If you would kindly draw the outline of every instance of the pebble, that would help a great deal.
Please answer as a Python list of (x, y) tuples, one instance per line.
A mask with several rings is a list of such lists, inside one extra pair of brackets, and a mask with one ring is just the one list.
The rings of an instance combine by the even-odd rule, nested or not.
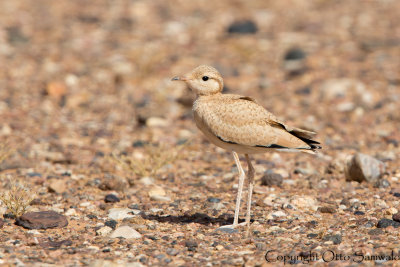
[(278, 211), (274, 211), (276, 212), (270, 213), (267, 217), (267, 219), (273, 219), (277, 217), (286, 217), (287, 215), (286, 213), (280, 210)]
[(121, 226), (117, 228), (116, 228), (110, 236), (111, 238), (115, 238), (120, 237), (127, 239), (134, 239), (141, 238), (142, 236), (141, 234), (129, 226)]
[(132, 218), (135, 216), (132, 210), (128, 208), (113, 208), (109, 210), (108, 217), (109, 218), (113, 220), (122, 220), (126, 218)]
[(66, 181), (64, 180), (56, 180), (52, 182), (51, 183), (48, 188), (49, 190), (49, 192), (54, 192), (60, 194), (66, 191), (67, 190)]
[(392, 219), (397, 222), (400, 222), (400, 213), (397, 213), (392, 215)]
[(118, 223), (117, 221), (113, 220), (109, 220), (105, 222), (104, 225), (109, 227), (113, 229), (114, 230), (115, 230)]
[(220, 227), (215, 230), (215, 231), (229, 234), (236, 233), (238, 233), (238, 230), (233, 228), (225, 227)]
[(157, 117), (151, 117), (146, 120), (146, 126), (151, 127), (165, 127), (169, 126), (169, 124), (167, 120), (163, 118)]
[(150, 177), (143, 177), (138, 181), (144, 185), (153, 185), (154, 183), (154, 178)]
[(255, 23), (249, 20), (246, 20), (242, 21), (238, 21), (231, 24), (227, 29), (228, 33), (233, 34), (253, 34), (257, 32), (258, 30), (258, 29)]
[(298, 209), (303, 210), (307, 210), (317, 211), (318, 208), (317, 201), (313, 198), (309, 196), (294, 196), (296, 197), (292, 198), (290, 202), (292, 206), (293, 206)]
[(318, 210), (319, 212), (324, 213), (328, 213), (332, 214), (336, 212), (336, 209), (334, 207), (326, 206), (321, 206), (323, 207), (319, 207)]
[(189, 251), (195, 251), (198, 246), (198, 243), (194, 240), (186, 240), (185, 242), (185, 246), (187, 247)]
[(214, 203), (218, 203), (222, 200), (219, 198), (210, 197), (206, 200), (209, 202)]
[(395, 227), (396, 228), (400, 227), (400, 222), (384, 218), (380, 220), (379, 221), (377, 224), (377, 228), (385, 228), (391, 226)]
[(64, 214), (67, 216), (76, 216), (77, 214), (76, 210), (71, 208), (67, 210)]
[(103, 226), (105, 227), (102, 227), (96, 231), (96, 235), (99, 236), (106, 236), (113, 230), (112, 228), (108, 226)]
[(266, 186), (280, 186), (282, 185), (283, 177), (281, 174), (269, 172), (267, 171), (268, 172), (264, 174), (261, 179), (261, 185)]
[(346, 181), (356, 181), (360, 182), (364, 181), (364, 180), (368, 182), (373, 183), (377, 182), (378, 180), (385, 171), (385, 167), (384, 163), (368, 155), (360, 153), (357, 153), (347, 162), (346, 167)]
[(171, 256), (176, 256), (179, 252), (177, 249), (173, 248), (167, 248), (166, 251), (167, 254)]
[(104, 201), (107, 203), (113, 203), (120, 202), (120, 199), (114, 194), (107, 194), (105, 197)]
[(28, 212), (23, 215), (16, 220), (16, 224), (28, 229), (41, 229), (56, 228), (60, 228), (64, 227), (68, 225), (67, 217), (53, 211), (41, 211), (39, 212)]
[(298, 48), (293, 48), (286, 52), (286, 53), (284, 57), (284, 60), (300, 60), (305, 58), (306, 56), (306, 54), (302, 49)]
[(342, 236), (340, 234), (337, 234), (333, 235), (328, 235), (323, 238), (323, 241), (331, 241), (336, 245), (341, 243), (342, 241)]

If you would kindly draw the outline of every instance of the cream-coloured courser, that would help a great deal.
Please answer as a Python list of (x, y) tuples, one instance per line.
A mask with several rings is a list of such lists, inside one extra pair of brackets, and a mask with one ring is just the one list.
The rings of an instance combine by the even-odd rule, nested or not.
[(290, 127), (280, 121), (272, 114), (258, 104), (253, 98), (231, 94), (222, 94), (223, 86), (223, 80), (219, 72), (211, 66), (201, 65), (182, 77), (174, 77), (172, 81), (184, 81), (187, 85), (197, 96), (197, 98), (193, 105), (194, 118), (197, 126), (213, 144), (232, 152), (239, 172), (239, 181), (234, 220), (232, 227), (236, 227), (238, 223), (240, 204), (245, 174), (239, 160), (237, 153), (244, 153), (248, 166), (248, 182), (249, 186), (246, 218), (245, 222), (249, 230), (252, 192), (254, 185), (254, 170), (248, 154), (263, 153), (273, 150), (299, 150), (307, 152), (313, 152), (321, 147), (317, 145), (320, 143), (311, 139), (315, 133), (306, 130)]

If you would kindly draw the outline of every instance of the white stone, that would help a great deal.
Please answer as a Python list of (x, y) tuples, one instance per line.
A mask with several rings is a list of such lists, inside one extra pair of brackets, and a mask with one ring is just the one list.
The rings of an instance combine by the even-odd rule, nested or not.
[(111, 238), (115, 238), (120, 237), (128, 239), (135, 239), (143, 237), (141, 235), (141, 234), (129, 226), (120, 226), (122, 227), (118, 227), (110, 236)]
[(110, 219), (117, 220), (122, 220), (126, 218), (131, 218), (135, 216), (132, 209), (127, 208), (113, 208), (109, 210), (108, 216)]
[(96, 235), (101, 236), (107, 236), (110, 232), (111, 234), (112, 228), (108, 226), (105, 226), (101, 228), (96, 231)]

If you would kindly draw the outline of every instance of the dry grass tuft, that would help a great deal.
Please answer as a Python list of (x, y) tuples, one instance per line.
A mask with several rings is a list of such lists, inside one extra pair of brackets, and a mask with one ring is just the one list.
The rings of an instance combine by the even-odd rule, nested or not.
[(111, 156), (110, 159), (116, 163), (124, 169), (133, 173), (140, 177), (152, 177), (158, 174), (164, 165), (171, 164), (177, 160), (182, 157), (182, 150), (186, 147), (189, 142), (184, 143), (184, 144), (172, 147), (166, 145), (160, 144), (148, 144), (144, 145), (143, 149), (144, 149), (143, 157), (139, 158), (135, 157), (132, 155), (116, 155), (114, 152)]
[(0, 194), (0, 200), (15, 217), (18, 217), (24, 214), (27, 210), (31, 202), (35, 196), (28, 188), (21, 184), (14, 182), (9, 182), (9, 189), (4, 192)]

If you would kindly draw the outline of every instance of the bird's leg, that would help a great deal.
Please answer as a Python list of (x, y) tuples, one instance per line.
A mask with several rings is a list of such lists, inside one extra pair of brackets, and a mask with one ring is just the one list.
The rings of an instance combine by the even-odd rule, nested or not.
[(251, 163), (251, 161), (248, 155), (249, 154), (245, 154), (246, 159), (248, 166), (248, 190), (247, 209), (245, 222), (247, 225), (247, 234), (245, 235), (249, 236), (250, 228), (250, 224), (251, 206), (252, 194), (254, 186), (254, 175), (255, 171)]
[(238, 169), (239, 174), (239, 178), (238, 191), (237, 195), (235, 211), (234, 218), (233, 227), (235, 227), (238, 225), (238, 221), (239, 215), (240, 205), (243, 187), (245, 176), (245, 174), (241, 165), (240, 162), (238, 155), (234, 150), (233, 152), (233, 156), (235, 160), (236, 165)]

